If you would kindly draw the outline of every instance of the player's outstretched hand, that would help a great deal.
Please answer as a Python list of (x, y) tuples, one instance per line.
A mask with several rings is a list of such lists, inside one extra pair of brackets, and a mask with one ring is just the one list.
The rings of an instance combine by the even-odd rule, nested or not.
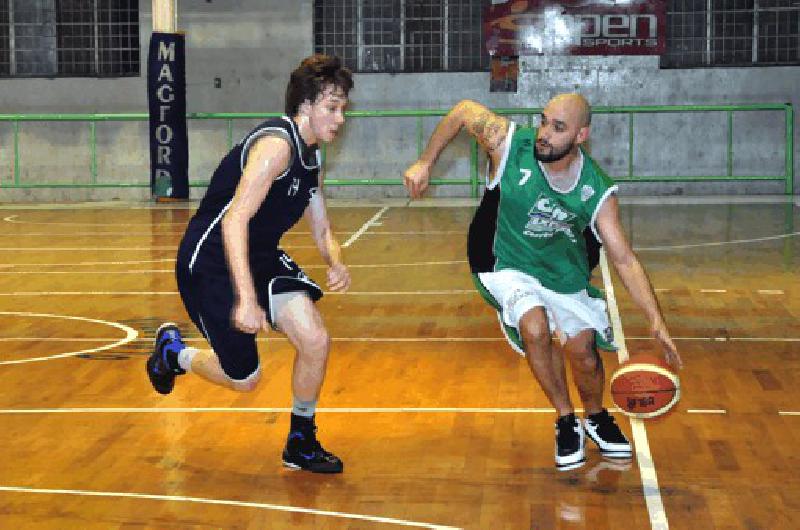
[(255, 334), (260, 330), (268, 331), (268, 324), (265, 311), (256, 301), (238, 301), (235, 305), (231, 317), (232, 323), (235, 328), (245, 333)]
[(404, 174), (404, 184), (408, 190), (412, 199), (416, 199), (421, 197), (427, 188), (430, 180), (430, 164), (424, 161), (418, 160), (407, 169)]
[(339, 292), (344, 292), (349, 288), (350, 282), (350, 277), (348, 268), (343, 263), (338, 263), (328, 268), (327, 275), (327, 286), (329, 290)]
[(652, 334), (664, 353), (665, 359), (675, 370), (681, 369), (683, 366), (682, 359), (677, 351), (676, 347), (667, 330), (665, 325), (662, 323), (653, 328)]

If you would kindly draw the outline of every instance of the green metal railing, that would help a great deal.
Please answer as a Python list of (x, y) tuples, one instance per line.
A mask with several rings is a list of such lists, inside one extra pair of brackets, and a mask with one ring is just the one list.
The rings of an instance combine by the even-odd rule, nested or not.
[[(793, 194), (794, 168), (794, 112), (791, 104), (752, 104), (748, 105), (696, 105), (593, 107), (593, 114), (628, 114), (628, 175), (614, 175), (616, 181), (654, 182), (671, 182), (783, 180), (785, 194)], [(144, 113), (117, 114), (10, 114), (0, 115), (0, 122), (11, 122), (13, 134), (13, 184), (4, 183), (0, 179), (0, 188), (100, 188), (149, 187), (151, 183), (115, 183), (99, 182), (97, 156), (97, 122), (148, 121), (148, 115)], [(697, 112), (722, 112), (727, 114), (727, 128), (726, 173), (722, 175), (690, 176), (671, 175), (663, 176), (634, 176), (635, 142), (634, 116), (644, 114), (669, 113), (693, 113)], [(89, 122), (90, 183), (22, 183), (20, 160), (20, 122), (70, 122)], [(785, 166), (783, 175), (734, 175), (733, 124), (733, 113), (750, 111), (780, 111), (784, 113), (785, 127)], [(423, 118), (444, 116), (448, 110), (377, 110), (373, 111), (350, 111), (346, 113), (348, 118), (373, 118), (404, 117), (416, 119), (416, 147), (418, 156), (424, 150)], [(227, 144), (229, 148), (233, 145), (234, 120), (263, 119), (282, 115), (278, 113), (192, 113), (187, 115), (188, 120), (225, 120), (227, 127)], [(478, 145), (472, 138), (470, 156), (470, 178), (432, 179), (431, 185), (470, 185), (472, 197), (477, 197), (480, 187)], [(370, 185), (402, 185), (402, 179), (398, 178), (380, 179), (326, 179), (325, 184), (331, 186)], [(502, 115), (528, 116), (529, 124), (533, 123), (533, 117), (542, 111), (538, 108), (500, 108), (493, 111)], [(205, 187), (209, 182), (191, 181), (190, 187)], [(323, 145), (323, 160), (326, 153)]]

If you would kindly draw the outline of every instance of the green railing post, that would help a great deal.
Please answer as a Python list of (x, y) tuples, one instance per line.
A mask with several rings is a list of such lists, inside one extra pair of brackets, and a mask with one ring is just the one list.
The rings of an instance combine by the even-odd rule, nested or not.
[(19, 121), (13, 121), (13, 138), (14, 160), (14, 185), (17, 186), (21, 185), (20, 178), (20, 163), (19, 140)]
[(727, 176), (733, 176), (733, 111), (728, 109), (727, 114), (727, 122), (728, 126), (727, 135)]
[(634, 114), (635, 110), (628, 113), (629, 119), (629, 139), (628, 137), (629, 146), (628, 178), (632, 179), (633, 175), (634, 163)]
[[(792, 199), (788, 199), (784, 206), (784, 234), (791, 234), (795, 232), (794, 221), (794, 204)], [(788, 271), (792, 271), (794, 262), (793, 255), (794, 242), (792, 237), (785, 237), (783, 243), (784, 270)]]
[(471, 198), (478, 198), (478, 187), (479, 189), (478, 176), (479, 172), (478, 167), (478, 144), (474, 137), (471, 140), (471, 161), (470, 166)]
[(794, 143), (794, 111), (791, 103), (787, 103), (785, 108), (786, 124), (786, 156), (785, 161), (786, 171), (785, 192), (788, 196), (793, 194), (794, 176), (794, 163), (793, 159)]
[(97, 152), (96, 143), (96, 121), (90, 121), (90, 144), (91, 160), (90, 164), (91, 183), (95, 185), (98, 181)]
[(423, 120), (422, 116), (418, 116), (416, 121), (417, 139), (417, 159), (421, 156), (423, 149)]

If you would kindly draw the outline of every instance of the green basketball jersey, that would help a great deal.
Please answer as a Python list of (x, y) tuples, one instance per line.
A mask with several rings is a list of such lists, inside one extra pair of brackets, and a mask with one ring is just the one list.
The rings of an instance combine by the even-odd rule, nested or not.
[(583, 167), (575, 185), (565, 193), (552, 188), (534, 156), (533, 149), (536, 137), (536, 128), (518, 127), (513, 132), (504, 164), (499, 169), (500, 194), (493, 250), (496, 259), (494, 270), (515, 269), (535, 277), (547, 288), (560, 293), (574, 293), (586, 288), (590, 275), (583, 231), (590, 224), (595, 231), (594, 223), (599, 207), (617, 187), (587, 154), (583, 153)]

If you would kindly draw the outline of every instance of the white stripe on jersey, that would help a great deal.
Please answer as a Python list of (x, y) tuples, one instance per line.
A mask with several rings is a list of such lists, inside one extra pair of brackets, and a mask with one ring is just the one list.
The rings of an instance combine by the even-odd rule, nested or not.
[(189, 265), (189, 270), (191, 274), (194, 265), (197, 258), (202, 245), (205, 241), (211, 231), (221, 219), (229, 208), (233, 201), (233, 197), (224, 208), (220, 212), (217, 216), (212, 222), (206, 230), (198, 242), (194, 251), (191, 259)]
[[(256, 140), (265, 136), (268, 136), (271, 131), (278, 131), (284, 134), (289, 142), (294, 152), (298, 151), (298, 146), (291, 145), (292, 141), (287, 131), (279, 127), (266, 127), (253, 132), (247, 139), (244, 145), (243, 144), (240, 160), (240, 167), (241, 171), (244, 171), (245, 163), (246, 158), (252, 143)], [(277, 176), (275, 180), (278, 180), (286, 176), (291, 169), (293, 163), (290, 161), (289, 165), (283, 173)]]
[[(297, 146), (298, 151), (300, 151), (301, 142), (297, 132), (296, 127), (294, 121), (286, 116), (283, 116), (282, 119), (286, 120), (291, 126), (292, 131), (294, 135)], [(315, 169), (319, 167), (319, 165), (315, 166), (307, 166), (303, 158), (302, 153), (298, 153), (299, 158), (302, 164), (305, 169)], [(319, 164), (319, 156), (317, 159)]]
[(515, 122), (509, 120), (509, 127), (505, 138), (506, 145), (500, 163), (496, 169), (494, 179), (489, 183), (489, 179), (488, 170), (486, 177), (486, 189), (494, 189), (499, 184), (505, 168), (507, 161), (515, 129)]

